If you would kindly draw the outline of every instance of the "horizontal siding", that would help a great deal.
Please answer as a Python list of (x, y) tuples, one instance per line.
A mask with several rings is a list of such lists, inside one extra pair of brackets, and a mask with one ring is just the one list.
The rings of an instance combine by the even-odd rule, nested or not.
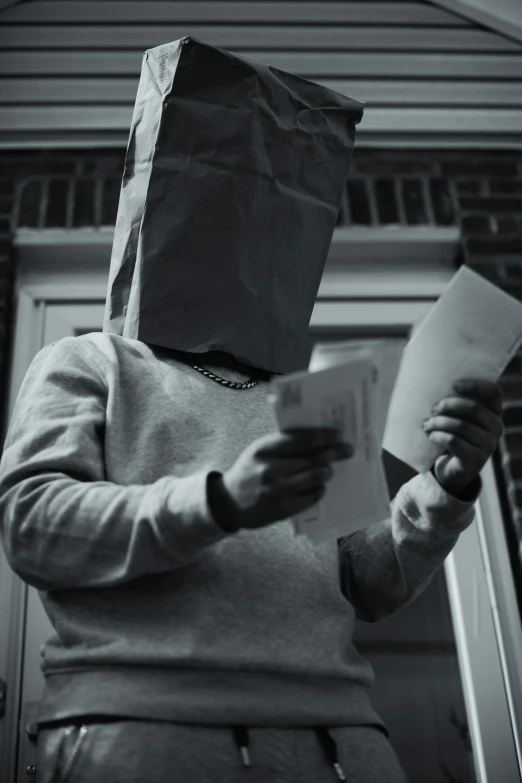
[(442, 134), (502, 137), (522, 136), (522, 45), (421, 0), (380, 2), (376, 0), (325, 2), (279, 2), (244, 0), (237, 2), (150, 2), (79, 0), (29, 0), (0, 12), (0, 138), (33, 138), (85, 133), (127, 138), (144, 49), (188, 35), (319, 82), (367, 104), (357, 139)]
[(282, 25), (277, 27), (268, 25), (200, 25), (187, 23), (183, 25), (141, 26), (120, 25), (116, 27), (85, 24), (76, 26), (64, 25), (17, 26), (7, 25), (0, 26), (0, 42), (3, 49), (12, 50), (56, 49), (65, 50), (73, 48), (92, 49), (108, 48), (119, 50), (128, 50), (135, 47), (141, 51), (191, 35), (214, 46), (243, 51), (252, 49), (277, 50), (306, 50), (389, 51), (486, 52), (522, 52), (522, 45), (489, 32), (476, 29), (467, 29), (379, 27), (362, 27)]
[[(475, 108), (488, 107), (518, 108), (522, 106), (522, 88), (517, 82), (479, 82), (453, 81), (449, 84), (427, 79), (421, 82), (408, 80), (342, 80), (318, 78), (317, 82), (330, 89), (368, 103), (370, 109), (372, 105), (400, 107), (427, 106), (443, 106)], [(107, 76), (98, 78), (22, 78), (0, 79), (0, 93), (5, 104), (56, 103), (56, 96), (60, 95), (60, 104), (133, 104), (136, 93), (136, 78)]]
[(195, 0), (184, 2), (141, 0), (121, 0), (114, 2), (102, 0), (60, 0), (53, 2), (41, 0), (11, 7), (2, 13), (1, 20), (5, 24), (16, 23), (23, 24), (46, 23), (66, 24), (73, 23), (121, 24), (127, 22), (149, 24), (204, 21), (218, 23), (238, 23), (247, 22), (252, 24), (271, 23), (307, 23), (372, 24), (376, 19), (379, 24), (461, 27), (472, 26), (468, 21), (424, 2), (413, 1), (403, 2), (379, 2), (374, 0), (325, 2), (284, 2), (239, 0), (235, 2), (202, 2)]
[[(479, 126), (482, 133), (497, 134), (499, 125), (506, 134), (516, 134), (522, 129), (522, 109), (496, 109), (490, 112), (479, 109), (462, 109), (457, 111), (453, 108), (422, 109), (398, 108), (370, 108), (365, 111), (364, 123), (366, 133), (382, 132), (384, 126), (389, 133), (404, 133), (405, 126), (412, 133), (425, 133), (427, 129), (435, 133), (448, 131), (456, 135), (475, 133)], [(91, 107), (78, 106), (0, 107), (0, 127), (25, 130), (29, 130), (37, 125), (43, 131), (60, 131), (63, 127), (75, 132), (83, 129), (91, 131), (96, 130), (120, 131), (130, 127), (132, 115), (132, 106), (113, 106), (109, 107), (99, 105), (94, 112)]]
[[(419, 83), (419, 77), (437, 80), (451, 91), (451, 80), (456, 79), (468, 79), (473, 83), (495, 79), (501, 82), (518, 81), (522, 90), (522, 46), (520, 55), (510, 55), (432, 54), (375, 53), (313, 52), (270, 52), (255, 50), (249, 52), (250, 58), (308, 78), (316, 79), (325, 78), (371, 77), (384, 83), (388, 79), (396, 77), (408, 78), (412, 83)], [(16, 76), (35, 77), (49, 75), (61, 77), (86, 76), (132, 75), (137, 89), (143, 52), (113, 52), (100, 50), (96, 52), (62, 51), (36, 51), (30, 56), (22, 52), (0, 52), (0, 74)]]

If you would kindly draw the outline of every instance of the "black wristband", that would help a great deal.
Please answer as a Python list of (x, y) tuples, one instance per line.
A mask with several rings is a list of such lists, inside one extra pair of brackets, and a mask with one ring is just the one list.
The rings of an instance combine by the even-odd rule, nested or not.
[(226, 491), (223, 485), (223, 474), (217, 471), (210, 471), (207, 477), (207, 501), (216, 524), (224, 531), (230, 533), (235, 533), (239, 531), (240, 526), (234, 524), (231, 520), (232, 515)]

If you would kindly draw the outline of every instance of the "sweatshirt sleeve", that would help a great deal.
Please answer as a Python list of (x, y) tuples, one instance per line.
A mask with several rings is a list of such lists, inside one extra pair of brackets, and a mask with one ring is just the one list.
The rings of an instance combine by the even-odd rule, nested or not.
[(448, 494), (437, 481), (432, 471), (416, 476), (402, 486), (392, 504), (391, 517), (338, 540), (345, 595), (353, 606), (358, 619), (371, 623), (393, 614), (413, 602), (427, 587), (436, 571), (442, 564), (455, 545), (461, 532), (473, 522), (475, 515), (473, 506), (480, 492), (481, 482), (480, 477), (473, 487), (474, 499), (461, 500)]
[(144, 575), (168, 571), (198, 558), (205, 548), (230, 535), (216, 524), (208, 505), (206, 487), (208, 470), (180, 478), (167, 475), (148, 485), (118, 485), (106, 479), (104, 454), (107, 385), (103, 375), (90, 358), (86, 358), (76, 339), (68, 337), (40, 349), (25, 376), (12, 414), (0, 464), (0, 533), (7, 559), (13, 571), (29, 584), (41, 590), (114, 586)]

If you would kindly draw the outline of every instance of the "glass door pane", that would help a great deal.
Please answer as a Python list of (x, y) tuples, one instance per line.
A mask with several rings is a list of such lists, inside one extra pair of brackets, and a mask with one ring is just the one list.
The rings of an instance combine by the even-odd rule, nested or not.
[[(392, 616), (373, 624), (356, 621), (354, 641), (358, 650), (374, 667), (376, 682), (370, 696), (373, 704), (388, 726), (391, 740), (410, 780), (426, 783), (476, 783), (476, 778), (457, 652), (444, 569), (440, 567), (421, 596), (411, 605)], [(332, 330), (310, 329), (301, 369), (307, 368), (314, 342), (327, 341), (393, 339), (406, 344), (409, 334), (400, 335), (375, 329), (366, 330), (342, 329)], [(383, 450), (382, 456), (391, 497), (395, 496), (400, 487), (417, 474), (414, 470)]]

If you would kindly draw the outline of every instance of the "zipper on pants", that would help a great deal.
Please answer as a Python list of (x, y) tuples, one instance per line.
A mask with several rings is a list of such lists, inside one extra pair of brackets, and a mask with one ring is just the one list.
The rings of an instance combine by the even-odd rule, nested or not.
[(57, 776), (60, 763), (63, 745), (67, 737), (70, 736), (73, 731), (76, 727), (74, 724), (66, 728), (62, 736), (55, 763), (54, 768), (48, 783), (65, 783), (68, 776), (78, 755), (82, 743), (88, 731), (87, 726), (83, 725), (80, 727), (77, 739), (65, 766), (62, 773), (59, 778)]

